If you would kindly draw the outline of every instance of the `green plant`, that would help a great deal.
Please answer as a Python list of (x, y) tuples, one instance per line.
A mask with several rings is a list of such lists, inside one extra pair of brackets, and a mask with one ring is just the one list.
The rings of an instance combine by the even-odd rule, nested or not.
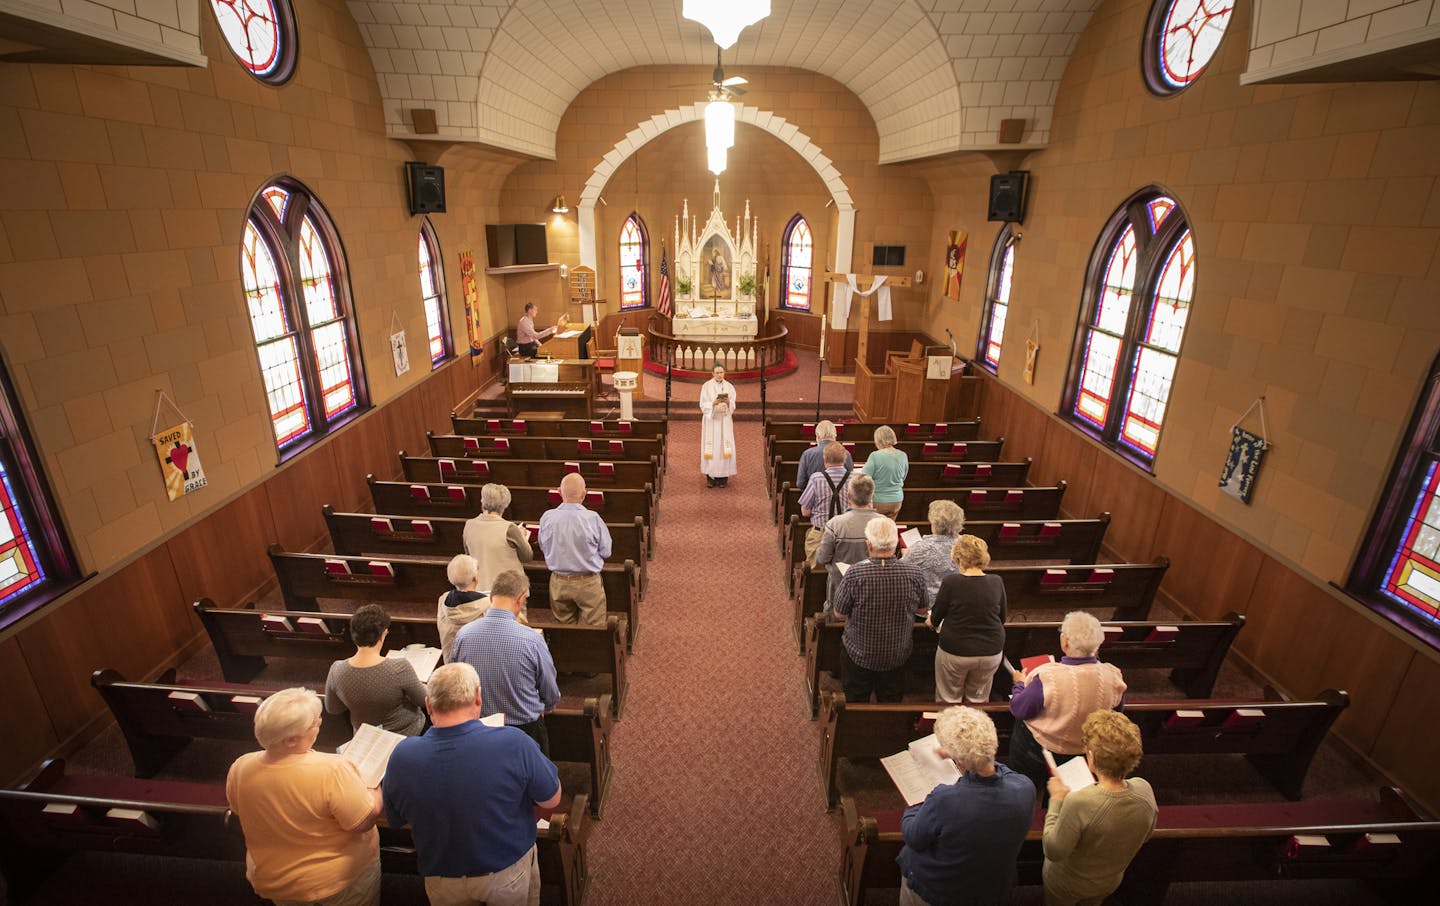
[(692, 291), (693, 285), (692, 281), (688, 275), (680, 274), (676, 276), (675, 284), (678, 292), (683, 295), (687, 295)]
[(748, 296), (753, 295), (756, 288), (756, 279), (753, 273), (741, 274), (737, 281), (737, 287), (741, 294)]

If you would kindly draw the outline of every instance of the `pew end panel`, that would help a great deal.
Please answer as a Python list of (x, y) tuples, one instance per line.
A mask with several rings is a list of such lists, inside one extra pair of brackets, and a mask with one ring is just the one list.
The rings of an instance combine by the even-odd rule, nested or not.
[(266, 667), (266, 659), (262, 656), (238, 653), (230, 642), (230, 637), (221, 623), (219, 614), (221, 610), (212, 599), (206, 597), (193, 602), (192, 607), (206, 632), (215, 651), (225, 680), (234, 683), (248, 683)]

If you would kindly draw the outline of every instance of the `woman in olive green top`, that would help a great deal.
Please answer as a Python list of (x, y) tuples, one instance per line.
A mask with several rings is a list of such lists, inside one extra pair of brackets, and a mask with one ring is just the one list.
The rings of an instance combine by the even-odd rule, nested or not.
[(1120, 886), (1126, 868), (1154, 829), (1158, 807), (1150, 784), (1141, 778), (1124, 779), (1138, 764), (1143, 753), (1139, 728), (1120, 712), (1108, 710), (1091, 713), (1081, 727), (1087, 762), (1098, 782), (1073, 793), (1057, 776), (1048, 780), (1050, 798), (1043, 833), (1044, 862), (1043, 876), (1046, 906), (1098, 906)]
[(883, 425), (875, 430), (873, 437), (876, 450), (868, 456), (862, 470), (875, 481), (874, 507), (877, 512), (892, 519), (896, 518), (903, 502), (903, 483), (908, 474), (908, 457), (905, 452), (896, 448), (897, 436), (891, 427)]

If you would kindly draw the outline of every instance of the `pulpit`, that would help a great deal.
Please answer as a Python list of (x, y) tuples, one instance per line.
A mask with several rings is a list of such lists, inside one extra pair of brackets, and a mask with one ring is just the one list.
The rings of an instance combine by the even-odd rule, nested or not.
[(953, 357), (949, 348), (942, 346), (922, 347), (916, 342), (909, 354), (887, 353), (885, 372), (872, 372), (863, 361), (857, 360), (853, 408), (860, 420), (867, 422), (942, 422), (954, 417), (955, 402), (972, 396), (967, 391), (964, 360)]

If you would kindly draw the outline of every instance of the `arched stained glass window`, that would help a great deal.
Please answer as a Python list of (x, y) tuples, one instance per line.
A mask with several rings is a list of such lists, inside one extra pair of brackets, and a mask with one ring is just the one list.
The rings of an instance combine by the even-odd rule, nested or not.
[(1110, 219), (1093, 256), (1067, 390), (1066, 409), (1077, 424), (1136, 459), (1149, 464), (1156, 452), (1195, 288), (1195, 244), (1185, 216), (1173, 198), (1148, 189), (1134, 196)]
[(648, 258), (648, 234), (638, 213), (631, 212), (622, 227), (619, 246), (620, 262), (620, 287), (621, 291), (620, 306), (622, 310), (647, 307), (649, 303), (648, 282), (646, 275), (646, 262)]
[(282, 84), (293, 74), (297, 53), (297, 32), (293, 10), (289, 0), (211, 0), (211, 6), (222, 34), (229, 48), (243, 67), (257, 79), (270, 84)]
[(428, 348), (433, 369), (450, 356), (453, 350), (445, 304), (443, 266), (432, 226), (427, 217), (422, 223), (418, 236), (419, 278), (423, 305), (426, 317)]
[(813, 237), (808, 222), (799, 212), (790, 220), (782, 236), (783, 256), (782, 261), (782, 280), (785, 288), (781, 303), (784, 308), (801, 311), (811, 311), (813, 268)]
[(27, 435), (22, 414), (6, 372), (0, 364), (0, 625), (7, 624), (50, 598), (78, 575), (78, 568), (61, 527), (47, 483), (37, 466), (38, 459)]
[(1198, 77), (1218, 49), (1234, 10), (1234, 0), (1157, 0), (1152, 7), (1147, 25), (1142, 67), (1148, 87), (1158, 94), (1172, 94), (1184, 89)]
[(1011, 226), (1006, 224), (997, 237), (991, 260), (985, 307), (982, 313), (979, 336), (978, 355), (980, 362), (992, 372), (998, 368), (1005, 325), (1007, 319), (1014, 265), (1016, 237)]
[(318, 201), (297, 183), (288, 180), (263, 190), (251, 208), (242, 239), (241, 274), (277, 446), (286, 453), (307, 436), (325, 433), (331, 425), (363, 404), (364, 392), (353, 323), (348, 302), (348, 285), (333, 228)]

